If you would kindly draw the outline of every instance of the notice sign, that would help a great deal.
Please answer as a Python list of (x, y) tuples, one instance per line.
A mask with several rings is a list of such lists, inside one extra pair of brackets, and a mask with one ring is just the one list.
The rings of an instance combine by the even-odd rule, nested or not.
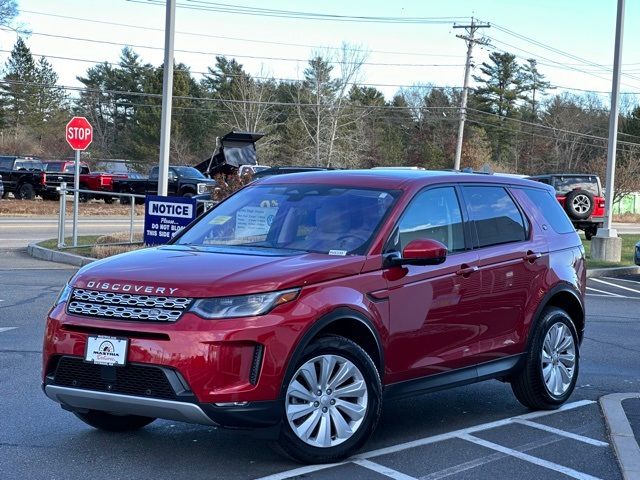
[(192, 222), (196, 216), (196, 201), (190, 198), (178, 197), (168, 197), (147, 195), (145, 205), (145, 221), (144, 242), (148, 245), (155, 245), (167, 243), (174, 235)]

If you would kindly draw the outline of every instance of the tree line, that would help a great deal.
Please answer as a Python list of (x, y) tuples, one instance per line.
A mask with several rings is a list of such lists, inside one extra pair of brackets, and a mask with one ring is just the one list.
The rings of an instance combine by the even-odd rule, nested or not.
[[(346, 168), (381, 166), (418, 166), (430, 168), (452, 168), (460, 109), (461, 90), (423, 84), (401, 88), (388, 100), (380, 90), (361, 81), (367, 56), (363, 49), (345, 44), (340, 49), (313, 53), (299, 81), (277, 79), (265, 72), (252, 76), (236, 59), (218, 56), (200, 79), (184, 63), (175, 63), (171, 139), (171, 161), (175, 164), (193, 164), (213, 154), (217, 137), (234, 130), (266, 132), (266, 137), (257, 145), (261, 163), (272, 165), (313, 165)], [(124, 48), (117, 63), (102, 62), (91, 66), (77, 78), (83, 87), (72, 89), (58, 85), (58, 76), (45, 56), (36, 59), (23, 38), (18, 39), (6, 62), (0, 86), (0, 148), (4, 154), (28, 154), (46, 157), (68, 157), (70, 153), (61, 133), (70, 115), (85, 115), (94, 127), (94, 141), (86, 160), (125, 158), (143, 171), (158, 159), (163, 67), (145, 63), (133, 49)], [(596, 172), (604, 178), (609, 108), (597, 94), (557, 91), (539, 71), (535, 59), (520, 63), (514, 54), (495, 50), (474, 72), (475, 88), (470, 89), (461, 167), (527, 174), (554, 172)], [(621, 115), (617, 183), (621, 191), (639, 190), (640, 107), (633, 96), (625, 96)]]

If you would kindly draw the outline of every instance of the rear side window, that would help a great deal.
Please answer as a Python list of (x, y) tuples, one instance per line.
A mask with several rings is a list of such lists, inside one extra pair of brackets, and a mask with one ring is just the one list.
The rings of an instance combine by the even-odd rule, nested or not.
[(478, 246), (482, 247), (526, 240), (528, 229), (520, 211), (508, 193), (504, 188), (495, 186), (464, 186), (464, 194), (470, 219), (475, 224), (478, 240)]
[(555, 232), (561, 234), (574, 232), (575, 230), (571, 222), (555, 197), (550, 192), (542, 190), (530, 188), (519, 188), (537, 207), (541, 214)]
[(461, 211), (454, 187), (441, 187), (423, 191), (417, 194), (403, 214), (399, 224), (398, 237), (393, 239), (394, 249), (401, 250), (411, 241), (417, 239), (434, 239), (446, 246), (449, 252), (461, 251), (465, 248), (464, 234)]
[(11, 170), (13, 166), (13, 159), (4, 158), (0, 158), (0, 168), (4, 170)]

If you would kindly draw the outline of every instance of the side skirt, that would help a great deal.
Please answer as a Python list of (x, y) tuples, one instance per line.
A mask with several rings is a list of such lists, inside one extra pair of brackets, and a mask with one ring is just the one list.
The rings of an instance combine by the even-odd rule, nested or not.
[(521, 366), (521, 362), (524, 361), (524, 353), (506, 357), (476, 365), (416, 379), (392, 384), (386, 386), (384, 392), (384, 399), (400, 398), (432, 392), (463, 385), (470, 384), (489, 379), (505, 377), (517, 371)]

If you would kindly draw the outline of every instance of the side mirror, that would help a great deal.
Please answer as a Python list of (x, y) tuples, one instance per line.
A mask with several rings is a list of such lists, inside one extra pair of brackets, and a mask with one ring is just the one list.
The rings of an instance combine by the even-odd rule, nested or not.
[(388, 257), (387, 261), (390, 266), (413, 265), (419, 265), (423, 266), (430, 265), (437, 265), (442, 263), (446, 260), (447, 252), (447, 248), (441, 243), (432, 239), (416, 239), (408, 243), (403, 250), (401, 256), (397, 254)]

